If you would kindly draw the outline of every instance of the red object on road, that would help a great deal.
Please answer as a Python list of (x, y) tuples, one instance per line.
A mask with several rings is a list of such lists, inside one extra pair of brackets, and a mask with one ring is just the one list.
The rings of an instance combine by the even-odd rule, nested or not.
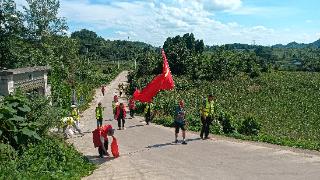
[(115, 158), (119, 157), (119, 149), (118, 145), (117, 140), (114, 136), (113, 139), (113, 140), (111, 144), (111, 151), (113, 155)]

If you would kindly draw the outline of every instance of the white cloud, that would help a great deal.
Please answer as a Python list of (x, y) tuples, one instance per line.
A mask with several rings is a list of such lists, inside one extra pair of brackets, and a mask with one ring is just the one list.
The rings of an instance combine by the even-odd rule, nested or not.
[(202, 0), (205, 5), (206, 9), (213, 10), (234, 10), (240, 8), (242, 4), (242, 1), (240, 0)]
[[(235, 21), (225, 22), (220, 22), (214, 14), (220, 12), (228, 14), (240, 14), (244, 15), (269, 12), (267, 10), (259, 7), (250, 7), (244, 6), (242, 0), (161, 0), (135, 0), (131, 1), (127, 0), (107, 1), (99, 0), (98, 4), (88, 0), (60, 0), (60, 7), (59, 16), (66, 17), (72, 29), (78, 30), (84, 28), (94, 31), (108, 39), (126, 39), (128, 38), (143, 41), (157, 46), (162, 45), (166, 38), (192, 32), (197, 39), (204, 39), (206, 44), (219, 44), (239, 42), (242, 43), (250, 43), (255, 39), (257, 43), (264, 44), (274, 44), (278, 43), (280, 39), (291, 40), (299, 36), (290, 36), (285, 30), (281, 31), (269, 28), (258, 24), (254, 26), (244, 26)], [(20, 7), (26, 4), (24, 0), (15, 0)], [(298, 39), (303, 40), (309, 39), (315, 36), (305, 37), (300, 35)]]

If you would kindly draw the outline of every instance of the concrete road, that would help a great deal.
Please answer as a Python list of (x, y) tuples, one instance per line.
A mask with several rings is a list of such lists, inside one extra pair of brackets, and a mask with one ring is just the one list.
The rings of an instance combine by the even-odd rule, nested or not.
[[(81, 124), (82, 128), (87, 134), (83, 137), (75, 137), (69, 140), (81, 152), (93, 162), (99, 164), (99, 168), (91, 175), (83, 179), (143, 179), (147, 180), (154, 179), (190, 179), (194, 180), (203, 179), (248, 180), (266, 179), (267, 180), (303, 180), (320, 180), (320, 156), (318, 152), (306, 151), (281, 147), (277, 146), (236, 140), (215, 136), (209, 140), (201, 140), (197, 134), (191, 132), (187, 133), (187, 145), (177, 144), (173, 143), (174, 137), (174, 129), (164, 127), (152, 124), (148, 126), (144, 123), (142, 118), (126, 119), (126, 130), (116, 130), (115, 135), (118, 139), (120, 152), (120, 157), (115, 159), (109, 157), (100, 159), (97, 150), (93, 147), (91, 131), (95, 128), (96, 124), (94, 109), (97, 103), (101, 101), (106, 108), (105, 115), (107, 120), (112, 118), (111, 103), (113, 98), (113, 94), (116, 90), (118, 83), (126, 81), (126, 72), (123, 72), (112, 82), (107, 87), (107, 93), (103, 98), (99, 89), (94, 101), (89, 109), (84, 112)], [(115, 121), (103, 121), (112, 125), (116, 128), (118, 123)], [(121, 99), (124, 103), (127, 99)]]

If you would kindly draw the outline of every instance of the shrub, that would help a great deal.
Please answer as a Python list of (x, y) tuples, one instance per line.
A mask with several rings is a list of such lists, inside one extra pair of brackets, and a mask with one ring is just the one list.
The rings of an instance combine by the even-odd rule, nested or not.
[(187, 129), (193, 131), (200, 131), (202, 126), (200, 120), (200, 118), (196, 116), (188, 114), (186, 117), (186, 120), (188, 123)]
[(239, 131), (241, 134), (248, 135), (258, 135), (258, 134), (260, 130), (260, 124), (256, 121), (257, 120), (253, 118), (255, 117), (250, 116), (248, 117), (243, 121), (242, 122), (241, 127), (240, 125)]
[(218, 115), (218, 119), (221, 124), (223, 131), (223, 133), (227, 134), (231, 133), (234, 133), (236, 130), (237, 126), (238, 126), (236, 121), (234, 117), (229, 113), (226, 113), (222, 112)]
[(167, 127), (173, 127), (174, 123), (173, 125), (173, 118), (170, 116), (156, 116), (153, 120), (154, 123), (163, 125)]
[(17, 154), (15, 150), (11, 145), (7, 144), (5, 144), (1, 143), (0, 146), (0, 163), (10, 160), (15, 159), (17, 156)]
[(95, 169), (95, 165), (89, 163), (88, 159), (84, 157), (72, 146), (66, 143), (62, 139), (58, 139), (54, 137), (45, 137), (41, 142), (29, 145), (19, 157), (13, 160), (8, 160), (0, 163), (0, 168), (1, 172), (0, 179), (6, 178), (7, 179), (79, 179), (84, 176), (88, 175)]
[(222, 134), (223, 132), (223, 127), (219, 121), (213, 121), (212, 125), (210, 127), (210, 133), (217, 134)]

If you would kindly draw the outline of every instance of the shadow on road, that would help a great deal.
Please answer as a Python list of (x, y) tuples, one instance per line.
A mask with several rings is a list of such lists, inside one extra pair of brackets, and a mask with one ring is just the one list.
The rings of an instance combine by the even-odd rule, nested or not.
[(86, 156), (91, 163), (92, 161), (92, 163), (100, 165), (104, 163), (115, 159), (114, 157), (107, 157), (101, 158), (97, 155), (93, 156), (94, 155), (90, 155)]
[(188, 139), (185, 141), (189, 142), (193, 141), (202, 140), (200, 137), (198, 138)]
[[(144, 148), (146, 148), (150, 149), (155, 148), (160, 148), (165, 146), (176, 145), (181, 144), (179, 143), (170, 142), (170, 143), (157, 144), (148, 146)], [(201, 138), (194, 138), (192, 139), (186, 139), (187, 142), (198, 141), (196, 140), (201, 140)]]
[(153, 148), (161, 148), (161, 147), (173, 145), (178, 145), (175, 143), (171, 142), (169, 143), (157, 144), (148, 146), (144, 148), (152, 149)]
[(139, 125), (133, 125), (126, 127), (128, 128), (141, 127), (145, 125), (141, 125), (137, 124)]

